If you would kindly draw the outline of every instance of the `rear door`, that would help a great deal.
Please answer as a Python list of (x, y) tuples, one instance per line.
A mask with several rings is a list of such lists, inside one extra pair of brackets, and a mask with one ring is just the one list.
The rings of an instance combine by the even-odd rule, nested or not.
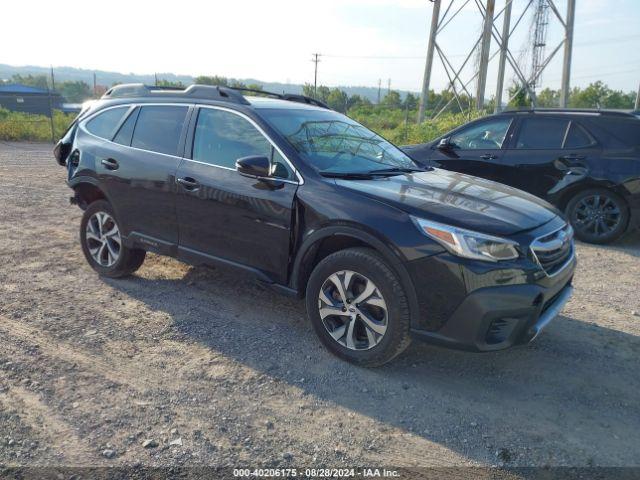
[(551, 116), (540, 114), (534, 114), (520, 119), (516, 128), (513, 140), (505, 151), (504, 161), (506, 177), (504, 182), (543, 198), (548, 198), (568, 184), (581, 179), (586, 175), (589, 160), (599, 155), (600, 149), (596, 141), (580, 123), (569, 116)]
[(512, 119), (511, 115), (497, 115), (484, 120), (474, 122), (455, 131), (449, 138), (449, 148), (443, 148), (435, 147), (432, 155), (430, 164), (445, 169), (464, 173), (492, 180), (501, 181), (503, 175), (501, 162), (503, 153), (502, 147), (511, 130)]
[[(180, 232), (179, 247), (181, 255), (200, 261), (226, 261), (266, 273), (268, 277), (284, 283), (288, 274), (293, 205), (298, 183), (297, 176), (290, 163), (249, 117), (230, 109), (211, 107), (201, 107), (194, 115), (191, 138), (184, 160), (178, 170), (176, 204)], [(236, 159), (251, 155), (266, 155), (272, 160), (272, 177), (266, 181), (240, 175), (235, 168)]]
[(175, 175), (180, 162), (186, 133), (185, 121), (189, 110), (189, 105), (143, 105), (134, 108), (118, 129), (108, 147), (96, 162), (96, 167), (100, 180), (113, 204), (125, 234), (163, 251), (177, 244), (178, 236), (174, 195)]

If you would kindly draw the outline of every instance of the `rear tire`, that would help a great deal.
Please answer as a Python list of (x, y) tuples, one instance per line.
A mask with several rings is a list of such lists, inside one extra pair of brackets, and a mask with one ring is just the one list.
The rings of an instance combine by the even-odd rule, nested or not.
[(89, 205), (83, 215), (80, 228), (81, 247), (87, 261), (96, 272), (103, 276), (114, 278), (127, 276), (136, 271), (143, 264), (146, 254), (145, 250), (128, 248), (123, 243), (120, 228), (114, 212), (108, 201), (98, 200)]
[(567, 205), (566, 214), (575, 232), (576, 237), (582, 241), (595, 244), (604, 244), (612, 242), (621, 237), (626, 231), (629, 219), (629, 212), (625, 201), (618, 195), (608, 190), (597, 188), (582, 191), (576, 194)]
[(370, 367), (380, 366), (388, 362), (405, 350), (410, 343), (410, 315), (407, 297), (396, 273), (378, 253), (369, 248), (350, 248), (332, 254), (323, 259), (314, 269), (308, 281), (306, 292), (306, 303), (307, 313), (316, 333), (326, 348), (338, 357), (355, 364)]

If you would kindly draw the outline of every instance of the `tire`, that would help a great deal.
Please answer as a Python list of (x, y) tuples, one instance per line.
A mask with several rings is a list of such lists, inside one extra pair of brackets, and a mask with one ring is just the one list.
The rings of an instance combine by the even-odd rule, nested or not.
[(120, 278), (131, 274), (139, 268), (145, 260), (146, 251), (139, 249), (132, 249), (124, 246), (115, 214), (109, 202), (102, 200), (97, 200), (89, 205), (82, 217), (80, 228), (80, 238), (82, 250), (88, 263), (100, 275), (113, 278)]
[[(410, 315), (407, 297), (396, 273), (378, 253), (369, 248), (350, 248), (329, 255), (316, 266), (310, 276), (306, 290), (306, 303), (307, 313), (316, 333), (325, 347), (339, 358), (361, 366), (373, 367), (385, 364), (405, 350), (410, 343)], [(337, 283), (347, 287), (343, 298)], [(350, 302), (359, 298), (361, 303)], [(346, 297), (348, 303), (342, 301)]]
[(578, 239), (588, 243), (599, 244), (605, 244), (615, 241), (625, 233), (629, 220), (629, 212), (625, 201), (618, 195), (608, 190), (596, 188), (582, 191), (576, 194), (567, 204), (566, 213)]

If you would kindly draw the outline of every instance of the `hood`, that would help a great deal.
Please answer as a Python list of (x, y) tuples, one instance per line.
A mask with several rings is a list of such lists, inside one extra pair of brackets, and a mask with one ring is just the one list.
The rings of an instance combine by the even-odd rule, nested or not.
[(367, 180), (338, 179), (335, 184), (376, 199), (415, 216), (484, 233), (498, 235), (509, 235), (535, 228), (550, 221), (560, 213), (547, 202), (520, 190), (491, 181), (463, 174), (437, 169), (430, 171), (398, 175)]

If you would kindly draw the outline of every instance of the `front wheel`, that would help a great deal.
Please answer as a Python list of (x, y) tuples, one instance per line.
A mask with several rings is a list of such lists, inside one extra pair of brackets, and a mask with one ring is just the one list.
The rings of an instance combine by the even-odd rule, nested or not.
[(585, 242), (599, 244), (609, 243), (619, 238), (626, 230), (629, 218), (629, 214), (626, 204), (622, 198), (613, 192), (603, 189), (590, 189), (578, 193), (569, 201), (566, 211), (567, 216), (574, 229), (576, 237)]
[(316, 333), (326, 348), (339, 357), (350, 362), (364, 366), (378, 366), (388, 362), (401, 353), (410, 343), (410, 317), (407, 297), (397, 275), (381, 256), (373, 250), (365, 248), (351, 248), (334, 253), (323, 259), (312, 272), (306, 290), (306, 305), (308, 315)]
[(80, 231), (81, 244), (84, 255), (91, 267), (101, 275), (114, 278), (118, 278), (129, 275), (135, 271), (142, 265), (146, 254), (144, 250), (127, 248), (123, 243), (121, 231), (114, 212), (109, 202), (101, 199), (90, 204), (83, 214)]

